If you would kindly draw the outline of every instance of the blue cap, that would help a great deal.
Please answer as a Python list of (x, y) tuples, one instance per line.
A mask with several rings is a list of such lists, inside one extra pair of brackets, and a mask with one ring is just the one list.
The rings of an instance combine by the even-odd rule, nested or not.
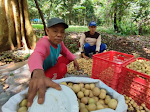
[(97, 26), (96, 22), (95, 21), (91, 21), (89, 24), (89, 26)]

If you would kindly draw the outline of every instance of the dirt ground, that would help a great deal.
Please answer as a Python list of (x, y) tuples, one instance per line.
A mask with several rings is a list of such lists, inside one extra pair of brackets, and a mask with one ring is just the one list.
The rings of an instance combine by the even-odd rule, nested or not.
[[(102, 36), (102, 43), (106, 43), (108, 49), (106, 50), (112, 50), (121, 52), (135, 55), (135, 57), (141, 57), (145, 58), (150, 59), (150, 36), (143, 36), (137, 35), (122, 37), (124, 36), (117, 36), (103, 33)], [(10, 63), (15, 63), (22, 62), (26, 60), (27, 60), (30, 55), (27, 53), (23, 52), (23, 51), (20, 47), (20, 49), (11, 50), (2, 52), (0, 54), (0, 66), (3, 66)], [(69, 50), (73, 53), (77, 52), (78, 50), (78, 43), (82, 33), (67, 33), (65, 38), (64, 39), (64, 43)]]
[[(137, 58), (138, 56), (150, 59), (149, 52), (150, 54), (150, 36), (138, 36), (140, 35), (134, 36), (129, 36), (125, 37), (117, 36), (106, 34), (102, 34), (102, 43), (106, 43), (108, 48), (108, 50), (113, 50), (121, 52), (130, 54), (134, 54)], [(3, 69), (8, 70), (5, 66), (11, 63), (11, 65), (15, 65), (13, 66), (8, 66), (10, 67), (9, 70), (11, 69), (12, 67), (11, 72), (13, 68), (15, 69), (17, 69), (19, 66), (23, 66), (21, 70), (19, 72), (14, 72), (14, 74), (10, 74), (9, 78), (8, 76), (6, 77), (9, 79), (8, 82), (12, 81), (12, 79), (18, 82), (18, 84), (17, 87), (19, 87), (21, 88), (17, 89), (17, 92), (27, 87), (28, 83), (26, 83), (22, 86), (20, 86), (22, 82), (19, 82), (20, 81), (24, 81), (24, 79), (29, 80), (30, 77), (30, 73), (23, 73), (27, 67), (23, 68), (27, 61), (26, 61), (30, 55), (22, 50), (23, 49), (14, 49), (16, 50), (11, 50), (3, 52), (0, 53), (0, 68), (1, 66), (0, 74), (0, 78), (1, 76), (1, 70)], [(76, 53), (75, 55), (79, 56), (78, 47), (78, 43), (81, 36), (81, 33), (69, 33), (66, 35), (66, 39), (65, 37), (64, 42), (66, 46), (72, 53)], [(6, 92), (3, 92), (3, 86), (0, 85), (0, 96), (2, 96), (6, 99), (1, 99), (0, 100), (1, 103), (2, 101), (3, 100), (3, 104), (8, 100), (11, 95), (10, 92), (7, 96)], [(4, 83), (7, 89), (7, 86), (10, 86), (9, 89), (13, 88), (12, 82), (9, 85)], [(23, 75), (25, 74), (29, 74), (29, 75), (25, 76), (19, 75), (22, 73)], [(0, 103), (0, 107), (3, 105)], [(5, 71), (6, 72), (10, 73), (9, 72), (9, 71)], [(18, 76), (15, 74), (16, 73), (18, 74)], [(17, 66), (16, 64), (18, 64), (18, 67)], [(17, 86), (16, 85), (14, 86), (15, 87)], [(1, 108), (0, 111), (1, 112)], [(133, 110), (132, 112), (134, 112)], [(2, 85), (2, 82), (1, 83)]]
[[(149, 59), (150, 59), (150, 36), (143, 36), (137, 35), (122, 37), (124, 36), (117, 36), (103, 33), (102, 35), (101, 33), (102, 39), (102, 43), (105, 43), (106, 44), (108, 49), (106, 50), (113, 50), (129, 54), (132, 54), (136, 56), (134, 57), (143, 57)], [(68, 33), (65, 39), (64, 38), (64, 42), (68, 49), (69, 47), (70, 49), (71, 51), (73, 47), (78, 46), (78, 42), (80, 38), (82, 33)]]

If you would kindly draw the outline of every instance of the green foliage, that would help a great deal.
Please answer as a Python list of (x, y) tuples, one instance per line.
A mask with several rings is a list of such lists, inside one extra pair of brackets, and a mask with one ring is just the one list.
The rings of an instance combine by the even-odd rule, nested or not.
[[(66, 23), (70, 25), (70, 28), (65, 31), (70, 32), (68, 31), (72, 32), (74, 31), (81, 32), (84, 30), (89, 30), (86, 28), (87, 29), (81, 28), (81, 30), (78, 26), (87, 26), (91, 20), (92, 22), (93, 20), (97, 22), (98, 26), (101, 26), (102, 31), (110, 33), (114, 33), (114, 14), (116, 14), (117, 27), (116, 31), (117, 33), (122, 35), (145, 34), (150, 34), (150, 16), (149, 18), (150, 12), (150, 4), (149, 0), (52, 0), (54, 1), (50, 0), (47, 1), (43, 0), (39, 0), (38, 2), (40, 7), (43, 12), (45, 19), (45, 21), (50, 18), (54, 17), (58, 17), (64, 19)], [(34, 2), (34, 0), (28, 0), (29, 8), (30, 18), (40, 18)], [(36, 26), (37, 29), (41, 29), (41, 26)], [(76, 25), (72, 27), (71, 25)], [(76, 29), (77, 26), (79, 29)]]
[(98, 28), (97, 26), (97, 32), (102, 33), (114, 34), (115, 35), (116, 34), (113, 29), (112, 27), (103, 27), (99, 26)]
[[(78, 51), (79, 50), (77, 45), (79, 44), (72, 44), (74, 43), (70, 44), (70, 46), (68, 48), (71, 53), (74, 53)], [(70, 38), (70, 40), (71, 40), (71, 39)]]
[(28, 54), (23, 57), (26, 59), (28, 59), (30, 56), (29, 52)]
[(11, 72), (10, 76), (14, 76), (13, 72), (12, 74)]
[(72, 8), (76, 10), (81, 9), (86, 9), (86, 7), (80, 5), (76, 5)]
[(68, 36), (69, 37), (64, 38), (63, 43), (64, 41), (65, 46), (68, 48), (71, 53), (74, 53), (78, 51), (79, 50), (78, 46), (79, 40), (78, 38), (72, 38)]

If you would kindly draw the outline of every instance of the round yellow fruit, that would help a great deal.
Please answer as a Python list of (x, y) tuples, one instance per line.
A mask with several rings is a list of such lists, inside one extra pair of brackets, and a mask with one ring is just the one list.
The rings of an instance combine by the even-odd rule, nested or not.
[(90, 103), (92, 104), (89, 104), (87, 108), (89, 111), (93, 111), (96, 110), (96, 105), (94, 103)]
[(99, 96), (100, 93), (100, 89), (98, 87), (94, 87), (92, 91), (94, 96)]
[(17, 112), (27, 112), (27, 107), (22, 107), (20, 108), (19, 108)]
[(116, 108), (118, 103), (115, 99), (111, 99), (108, 103), (108, 107), (115, 110)]
[(77, 94), (78, 98), (83, 98), (84, 97), (84, 93), (81, 91), (80, 90)]
[(24, 107), (27, 106), (27, 99), (23, 99), (20, 104), (20, 107)]
[(80, 90), (80, 86), (78, 84), (74, 84), (72, 87), (73, 91), (76, 93), (78, 93)]

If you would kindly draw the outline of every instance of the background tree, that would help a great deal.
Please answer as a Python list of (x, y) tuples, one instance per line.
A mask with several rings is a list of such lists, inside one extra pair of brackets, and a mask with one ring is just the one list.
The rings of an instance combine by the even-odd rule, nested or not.
[(137, 2), (137, 6), (136, 9), (133, 13), (133, 15), (132, 15), (134, 19), (134, 20), (132, 21), (137, 23), (138, 33), (141, 34), (145, 33), (149, 30), (148, 27), (150, 27), (150, 23), (149, 25), (150, 21), (150, 2), (149, 4), (148, 0), (140, 0)]
[[(30, 0), (28, 0), (28, 6), (29, 10), (30, 20), (34, 20), (35, 18), (39, 18), (39, 13), (37, 7), (36, 9), (36, 5), (34, 1)], [(32, 21), (33, 23), (35, 22), (33, 21)]]
[[(149, 0), (100, 0), (102, 1), (96, 0), (57, 0), (49, 1), (39, 0), (39, 5), (44, 15), (44, 19), (47, 20), (50, 16), (51, 14), (51, 17), (59, 17), (63, 19), (70, 25), (83, 25), (85, 26), (92, 20), (96, 21), (98, 25), (99, 25), (112, 28), (118, 33), (123, 34), (143, 34), (149, 32), (150, 32), (149, 24), (150, 4)], [(30, 2), (34, 0), (28, 0)]]
[(38, 10), (43, 23), (45, 34), (46, 35), (47, 35), (46, 32), (46, 27), (45, 22), (42, 11), (41, 10), (37, 1), (38, 0), (34, 0), (37, 8)]

